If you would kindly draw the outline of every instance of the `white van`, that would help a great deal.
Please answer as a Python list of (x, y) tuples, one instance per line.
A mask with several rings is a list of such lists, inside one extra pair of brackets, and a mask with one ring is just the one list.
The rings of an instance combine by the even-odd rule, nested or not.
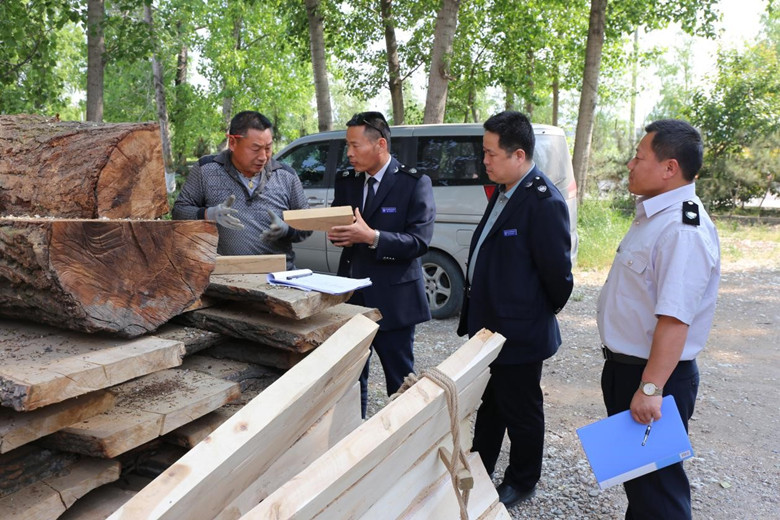
[[(429, 305), (434, 318), (447, 318), (459, 312), (462, 300), (468, 250), (472, 235), (482, 216), (496, 185), (489, 180), (483, 162), (482, 139), (484, 130), (481, 124), (440, 124), (442, 125), (391, 126), (391, 154), (403, 164), (431, 177), (437, 212), (433, 236), (429, 250), (422, 259)], [(343, 130), (309, 135), (296, 140), (276, 154), (277, 159), (295, 169), (303, 185), (311, 208), (331, 206), (336, 175), (351, 167), (346, 156), (345, 134)], [(553, 126), (533, 124), (536, 140), (534, 159), (539, 168), (553, 181), (569, 205), (572, 239), (572, 259), (577, 257), (577, 206), (576, 187), (571, 160), (563, 130)], [(336, 272), (341, 250), (327, 241), (325, 232), (314, 232), (312, 236), (294, 247), (296, 266), (323, 272)]]

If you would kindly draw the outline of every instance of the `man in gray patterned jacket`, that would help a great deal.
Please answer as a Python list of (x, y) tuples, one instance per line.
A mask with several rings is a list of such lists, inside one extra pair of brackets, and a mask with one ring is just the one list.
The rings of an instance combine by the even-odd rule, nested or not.
[(217, 221), (219, 234), (218, 254), (226, 255), (286, 254), (288, 269), (294, 269), (294, 254), (291, 244), (301, 241), (310, 235), (312, 231), (302, 231), (291, 228), (281, 219), (283, 210), (309, 208), (300, 180), (294, 170), (272, 158), (273, 133), (271, 121), (257, 111), (242, 111), (232, 119), (228, 136), (228, 149), (216, 155), (203, 156), (191, 169), (187, 179), (174, 205), (172, 215), (175, 220), (209, 219)]

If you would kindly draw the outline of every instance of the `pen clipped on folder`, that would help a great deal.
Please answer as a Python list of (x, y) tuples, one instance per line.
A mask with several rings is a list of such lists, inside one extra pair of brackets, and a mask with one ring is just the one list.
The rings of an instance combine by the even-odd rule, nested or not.
[(308, 272), (308, 273), (304, 273), (295, 275), (288, 276), (287, 278), (288, 280), (297, 279), (310, 276), (314, 273)]
[(645, 430), (643, 439), (641, 445), (645, 446), (653, 424), (653, 418), (651, 417), (650, 421)]

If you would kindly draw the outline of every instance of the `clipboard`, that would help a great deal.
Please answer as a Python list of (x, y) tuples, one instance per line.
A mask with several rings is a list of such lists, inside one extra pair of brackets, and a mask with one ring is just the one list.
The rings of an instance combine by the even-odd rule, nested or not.
[(599, 486), (602, 490), (687, 459), (694, 455), (688, 436), (683, 424), (673, 396), (668, 395), (663, 398), (661, 407), (662, 419), (653, 422), (651, 431), (644, 447), (642, 443), (647, 426), (634, 421), (628, 410), (577, 429), (577, 433)]
[(267, 273), (267, 281), (269, 284), (287, 286), (309, 291), (313, 290), (329, 294), (342, 294), (366, 287), (370, 286), (372, 283), (369, 278), (359, 279), (316, 273), (308, 269), (299, 269), (295, 270)]

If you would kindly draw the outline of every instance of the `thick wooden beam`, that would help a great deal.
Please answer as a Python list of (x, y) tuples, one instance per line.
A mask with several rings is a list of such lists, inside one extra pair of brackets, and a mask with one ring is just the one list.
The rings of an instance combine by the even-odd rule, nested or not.
[(207, 286), (216, 255), (217, 233), (215, 224), (209, 221), (71, 220), (32, 218), (19, 219), (3, 218), (0, 222), (0, 315), (25, 319), (84, 332), (105, 332), (127, 337), (134, 337), (152, 331), (186, 309), (199, 298)]
[(381, 316), (378, 310), (360, 306), (344, 303), (318, 313), (310, 317), (298, 320), (271, 315), (251, 305), (239, 303), (227, 303), (216, 307), (211, 307), (186, 313), (177, 317), (176, 321), (191, 326), (225, 334), (231, 336), (301, 353), (311, 351), (320, 345), (338, 329), (356, 315), (361, 314), (377, 322)]
[(212, 275), (206, 291), (206, 295), (216, 299), (240, 301), (246, 303), (252, 303), (256, 309), (264, 311), (280, 316), (298, 320), (307, 318), (334, 306), (346, 302), (352, 294), (352, 292), (337, 295), (327, 294), (316, 291), (305, 291), (298, 289), (268, 284), (265, 278), (255, 275)]
[(65, 121), (33, 115), (0, 115), (0, 211), (4, 215), (35, 215), (63, 218), (128, 218), (155, 219), (168, 212), (168, 207), (159, 129), (156, 123), (123, 123), (105, 124)]
[(378, 325), (359, 314), (342, 327), (315, 351), (255, 398), (173, 466), (112, 515), (110, 519), (212, 519), (264, 473), (282, 454), (353, 386), (362, 370)]
[(76, 397), (29, 412), (19, 412), (4, 408), (0, 408), (0, 453), (5, 453), (70, 425), (106, 411), (114, 405), (115, 395), (102, 389), (82, 396)]
[[(242, 519), (297, 518), (302, 519), (311, 518), (329, 508), (331, 512), (322, 518), (339, 518), (339, 512), (350, 511), (352, 515), (359, 516), (382, 494), (382, 486), (389, 486), (399, 478), (431, 444), (431, 439), (435, 442), (448, 432), (450, 422), (443, 389), (427, 378), (423, 378), (363, 424), (307, 468), (305, 474), (290, 480), (246, 515)], [(482, 330), (440, 365), (439, 369), (453, 380), (464, 404), (459, 420), (473, 412), (489, 377), (488, 366), (497, 356), (504, 341), (503, 336)], [(421, 453), (414, 453), (417, 445), (425, 446)], [(378, 461), (391, 461), (382, 465), (380, 472)]]
[(336, 207), (316, 208), (293, 210), (287, 210), (283, 212), (283, 220), (293, 228), (300, 230), (323, 231), (328, 232), (333, 226), (348, 225), (353, 224), (354, 218), (351, 206), (338, 206)]
[(266, 274), (271, 272), (282, 271), (286, 270), (286, 255), (282, 254), (276, 254), (272, 255), (246, 255), (224, 256), (221, 255), (216, 258), (216, 264), (212, 275), (238, 274)]
[(21, 411), (31, 410), (112, 386), (155, 371), (180, 365), (184, 350), (182, 343), (150, 336), (129, 340), (80, 333), (0, 319), (0, 404)]
[(117, 404), (111, 409), (82, 422), (63, 429), (41, 440), (42, 445), (95, 457), (108, 458), (115, 457), (169, 432), (224, 405), (240, 395), (239, 384), (219, 379), (193, 370), (170, 369), (157, 372), (117, 386), (111, 390), (117, 394)]

